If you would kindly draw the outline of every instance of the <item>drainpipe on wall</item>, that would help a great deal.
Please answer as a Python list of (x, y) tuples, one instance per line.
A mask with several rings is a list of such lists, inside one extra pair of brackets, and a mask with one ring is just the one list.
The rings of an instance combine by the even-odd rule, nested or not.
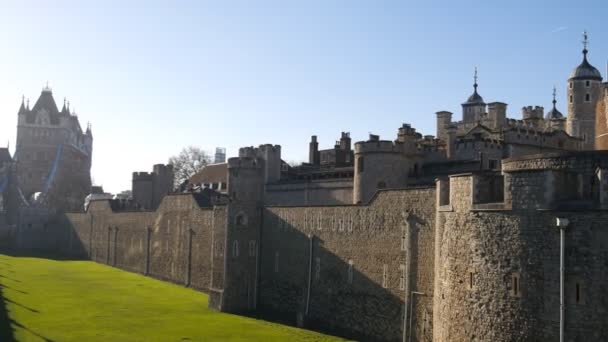
[(564, 342), (565, 311), (564, 294), (564, 288), (565, 266), (564, 258), (565, 252), (565, 231), (569, 224), (569, 220), (565, 218), (556, 218), (556, 225), (560, 230), (560, 334), (560, 342)]
[(305, 316), (308, 316), (309, 312), (310, 301), (311, 291), (312, 280), (312, 276), (313, 250), (314, 236), (311, 234), (308, 235), (309, 241), (309, 260), (308, 279), (307, 294), (306, 301)]
[(407, 335), (408, 309), (410, 290), (410, 279), (411, 241), (411, 225), (409, 221), (410, 212), (404, 212), (403, 215), (404, 222), (406, 226), (406, 245), (405, 247), (406, 251), (405, 256), (406, 260), (404, 282), (405, 280), (404, 293), (404, 304), (403, 327), (403, 331), (402, 342), (407, 342)]

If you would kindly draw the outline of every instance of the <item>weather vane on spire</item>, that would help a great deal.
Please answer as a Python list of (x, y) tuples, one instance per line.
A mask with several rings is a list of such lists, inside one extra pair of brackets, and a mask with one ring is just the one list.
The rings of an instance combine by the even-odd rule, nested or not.
[(477, 91), (478, 83), (477, 84), (478, 78), (478, 71), (476, 66), (475, 65), (474, 78), (474, 84), (475, 92)]
[(583, 41), (582, 41), (584, 48), (583, 52), (586, 56), (587, 51), (588, 52), (587, 48), (589, 43), (588, 36), (588, 34), (586, 30), (583, 33)]

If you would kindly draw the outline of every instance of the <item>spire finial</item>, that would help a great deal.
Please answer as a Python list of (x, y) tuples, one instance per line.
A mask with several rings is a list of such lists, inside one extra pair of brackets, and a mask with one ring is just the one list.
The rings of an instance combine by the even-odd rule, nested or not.
[(67, 103), (67, 110), (69, 114), (70, 108), (69, 110), (70, 106), (70, 102), (68, 100)]
[(475, 92), (477, 92), (478, 82), (477, 84), (478, 78), (478, 73), (477, 66), (475, 66), (474, 77), (474, 86)]
[(30, 108), (30, 100), (28, 97), (27, 102), (27, 108), (25, 109), (29, 110)]
[(585, 58), (588, 52), (588, 49), (587, 49), (589, 42), (588, 38), (588, 34), (586, 30), (583, 33), (583, 41), (582, 41), (584, 49), (583, 48), (583, 53), (585, 56)]
[(553, 99), (552, 104), (553, 102), (553, 107), (555, 110), (556, 106), (556, 88), (554, 85), (553, 90)]

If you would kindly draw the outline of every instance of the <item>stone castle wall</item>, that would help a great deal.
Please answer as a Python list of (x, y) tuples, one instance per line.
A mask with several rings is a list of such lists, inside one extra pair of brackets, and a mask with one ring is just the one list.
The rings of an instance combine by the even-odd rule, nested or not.
[[(282, 207), (266, 207), (263, 219), (261, 251), (260, 309), (276, 312), (282, 312), (295, 318), (297, 314), (306, 315), (311, 324), (369, 339), (400, 340), (402, 336), (405, 293), (413, 291), (424, 292), (425, 296), (417, 296), (413, 304), (412, 341), (432, 340), (432, 298), (433, 292), (435, 196), (434, 188), (380, 191), (368, 206)], [(406, 247), (407, 239), (411, 239), (410, 280), (408, 286), (406, 270), (408, 266)]]
[(267, 205), (295, 205), (299, 206), (349, 204), (353, 203), (353, 179), (341, 179), (337, 180), (312, 181), (306, 182), (293, 182), (286, 184), (278, 184), (266, 185), (264, 203)]
[[(45, 249), (71, 256), (88, 258), (92, 260), (126, 270), (185, 285), (207, 292), (213, 286), (223, 286), (223, 260), (214, 275), (213, 264), (217, 260), (212, 253), (212, 245), (224, 246), (224, 241), (214, 241), (223, 238), (222, 234), (213, 234), (217, 224), (222, 225), (220, 231), (225, 227), (225, 207), (200, 208), (191, 195), (177, 195), (167, 197), (156, 212), (113, 212), (108, 201), (93, 201), (86, 213), (68, 213), (62, 218), (52, 220), (44, 225), (22, 222), (17, 239), (20, 249)], [(223, 254), (223, 248), (213, 252)]]
[[(482, 340), (487, 341), (546, 341), (559, 339), (559, 279), (560, 273), (559, 256), (560, 252), (559, 231), (556, 227), (556, 217), (567, 218), (571, 222), (566, 232), (566, 257), (565, 261), (566, 291), (566, 323), (567, 339), (574, 341), (599, 341), (607, 338), (606, 315), (602, 313), (608, 304), (600, 294), (608, 290), (608, 267), (605, 262), (608, 257), (605, 247), (608, 243), (608, 213), (601, 211), (555, 211), (538, 208), (529, 202), (543, 202), (545, 194), (552, 185), (541, 172), (518, 170), (513, 163), (505, 169), (515, 172), (506, 176), (512, 180), (506, 184), (505, 203), (496, 203), (493, 209), (479, 209), (471, 200), (475, 175), (450, 177), (450, 204), (441, 206), (437, 216), (436, 265), (434, 341)], [(569, 160), (553, 159), (554, 164), (567, 164)], [(546, 168), (551, 162), (536, 164)], [(560, 188), (548, 192), (553, 194), (560, 193)]]

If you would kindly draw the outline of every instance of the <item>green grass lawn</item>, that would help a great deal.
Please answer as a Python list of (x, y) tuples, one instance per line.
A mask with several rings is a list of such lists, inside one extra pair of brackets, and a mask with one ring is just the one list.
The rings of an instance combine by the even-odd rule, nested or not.
[(206, 341), (337, 341), (341, 339), (322, 334), (244, 317), (220, 313), (207, 308), (208, 295), (189, 289), (88, 261), (60, 261), (37, 258), (15, 257), (0, 255), (0, 281), (4, 310), (0, 302), (0, 341)]

